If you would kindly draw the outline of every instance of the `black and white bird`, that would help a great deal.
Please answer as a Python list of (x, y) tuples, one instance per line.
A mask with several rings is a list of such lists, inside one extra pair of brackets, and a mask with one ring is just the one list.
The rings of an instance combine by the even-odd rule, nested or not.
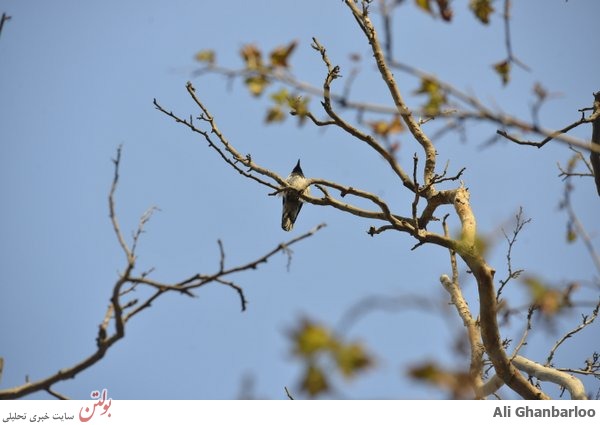
[(307, 195), (310, 193), (309, 188), (307, 185), (307, 180), (304, 175), (300, 165), (300, 161), (299, 159), (296, 165), (286, 180), (287, 184), (291, 186), (294, 189), (288, 189), (282, 192), (283, 201), (282, 218), (282, 229), (286, 231), (291, 231), (304, 202), (300, 199), (300, 195)]

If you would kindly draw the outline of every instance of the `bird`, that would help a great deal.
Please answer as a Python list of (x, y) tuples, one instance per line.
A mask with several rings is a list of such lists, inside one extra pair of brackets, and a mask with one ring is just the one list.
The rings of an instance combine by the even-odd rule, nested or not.
[(281, 225), (283, 230), (287, 231), (291, 231), (304, 202), (300, 199), (300, 195), (308, 195), (310, 192), (307, 184), (307, 180), (304, 175), (300, 165), (300, 158), (296, 165), (286, 180), (286, 183), (293, 188), (282, 191), (283, 204), (282, 215), (282, 221)]

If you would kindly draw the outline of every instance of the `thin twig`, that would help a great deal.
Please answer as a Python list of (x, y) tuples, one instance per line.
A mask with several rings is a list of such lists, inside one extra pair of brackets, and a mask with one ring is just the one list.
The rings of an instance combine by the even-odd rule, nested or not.
[(4, 26), (5, 22), (7, 22), (13, 18), (5, 13), (3, 13), (1, 18), (0, 19), (0, 35), (2, 32), (2, 30)]
[(545, 363), (545, 366), (550, 366), (553, 359), (556, 351), (565, 341), (573, 336), (594, 322), (598, 315), (600, 308), (600, 299), (596, 306), (590, 315), (582, 315), (582, 323), (562, 336), (554, 345), (550, 351)]

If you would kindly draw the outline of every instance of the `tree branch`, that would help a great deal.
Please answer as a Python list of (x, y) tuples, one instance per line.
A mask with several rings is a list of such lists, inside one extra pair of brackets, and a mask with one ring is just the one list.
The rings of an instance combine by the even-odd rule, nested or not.
[(0, 19), (0, 35), (1, 33), (5, 23), (12, 19), (13, 18), (5, 13), (3, 13)]
[[(387, 64), (383, 51), (379, 42), (375, 28), (368, 15), (368, 9), (367, 4), (363, 1), (363, 8), (359, 10), (355, 0), (345, 0), (346, 5), (349, 7), (352, 13), (369, 42), (375, 58), (376, 64), (383, 79), (393, 100), (398, 112), (407, 126), (410, 132), (423, 149), (425, 153), (425, 164), (423, 174), (423, 179), (425, 187), (429, 185), (435, 173), (436, 157), (437, 153), (433, 144), (422, 130), (417, 121), (413, 118), (410, 110), (406, 104), (395, 81), (394, 77)], [(434, 188), (430, 187), (429, 191), (423, 195), (427, 198), (434, 194)]]
[(594, 94), (593, 114), (589, 118), (592, 123), (592, 139), (591, 137), (592, 146), (598, 148), (590, 153), (590, 161), (594, 172), (595, 182), (598, 194), (600, 197), (600, 91), (595, 93)]
[[(126, 264), (113, 288), (109, 306), (100, 325), (96, 341), (97, 348), (93, 353), (74, 365), (63, 369), (45, 378), (14, 387), (0, 390), (0, 399), (15, 399), (43, 390), (58, 398), (66, 398), (52, 389), (53, 385), (62, 381), (73, 378), (78, 374), (99, 362), (113, 345), (125, 336), (125, 326), (128, 321), (142, 311), (151, 306), (152, 302), (167, 292), (179, 292), (193, 297), (192, 290), (212, 282), (228, 286), (237, 292), (241, 300), (242, 310), (246, 309), (246, 301), (242, 289), (235, 283), (225, 280), (225, 276), (249, 270), (253, 270), (279, 252), (286, 251), (292, 245), (312, 236), (326, 225), (321, 224), (308, 232), (279, 245), (262, 256), (245, 264), (228, 268), (224, 267), (224, 252), (221, 247), (221, 258), (218, 272), (210, 275), (197, 274), (174, 284), (167, 284), (153, 281), (147, 277), (148, 272), (144, 272), (139, 276), (132, 275), (136, 261), (135, 249), (146, 224), (150, 218), (153, 209), (148, 210), (140, 219), (137, 230), (133, 235), (133, 242), (130, 249), (123, 235), (117, 217), (114, 196), (118, 185), (122, 146), (118, 146), (116, 157), (113, 161), (115, 169), (109, 195), (109, 213), (115, 235), (120, 246), (126, 257)], [(141, 284), (154, 288), (155, 292), (141, 302), (134, 298), (125, 303), (124, 296), (131, 294), (135, 287)], [(112, 320), (115, 324), (113, 333), (109, 335), (109, 325)], [(124, 285), (133, 285), (125, 290)], [(124, 312), (137, 305), (132, 311)]]
[(497, 309), (496, 294), (493, 283), (495, 271), (483, 259), (476, 245), (476, 221), (470, 206), (468, 191), (462, 187), (457, 190), (454, 206), (461, 223), (461, 239), (456, 248), (456, 252), (465, 262), (473, 274), (477, 282), (480, 306), (480, 322), (482, 339), (487, 353), (498, 375), (510, 388), (526, 399), (548, 399), (548, 396), (536, 388), (521, 375), (510, 362), (502, 345), (497, 318)]
[(327, 55), (325, 48), (320, 44), (316, 38), (313, 38), (313, 42), (312, 47), (320, 53), (323, 60), (327, 67), (327, 74), (323, 88), (323, 97), (324, 101), (322, 103), (325, 110), (337, 125), (351, 135), (358, 139), (363, 141), (380, 154), (398, 176), (406, 187), (413, 191), (415, 190), (414, 184), (406, 173), (397, 162), (394, 156), (371, 136), (362, 132), (341, 118), (333, 109), (331, 102), (330, 87), (333, 80), (340, 77), (339, 72), (339, 67), (333, 67)]

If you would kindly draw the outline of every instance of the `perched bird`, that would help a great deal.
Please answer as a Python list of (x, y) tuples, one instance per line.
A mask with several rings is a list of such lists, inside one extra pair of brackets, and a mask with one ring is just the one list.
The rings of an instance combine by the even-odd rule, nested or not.
[(293, 226), (302, 207), (303, 203), (300, 197), (301, 194), (305, 195), (309, 195), (309, 188), (307, 185), (307, 180), (304, 175), (300, 165), (300, 161), (299, 159), (296, 165), (285, 181), (294, 189), (288, 189), (282, 192), (283, 201), (282, 220), (282, 226), (283, 230), (288, 231), (292, 230)]

